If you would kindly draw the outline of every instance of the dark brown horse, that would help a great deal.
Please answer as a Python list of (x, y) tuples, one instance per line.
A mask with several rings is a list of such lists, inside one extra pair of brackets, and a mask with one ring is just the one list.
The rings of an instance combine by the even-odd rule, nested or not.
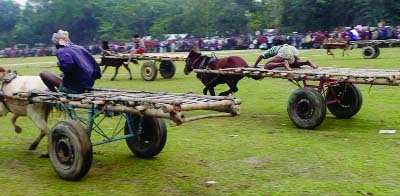
[[(132, 80), (132, 76), (130, 68), (128, 66), (129, 63), (123, 63), (127, 61), (128, 61), (128, 57), (124, 58), (119, 58), (115, 55), (114, 51), (110, 48), (108, 41), (102, 41), (102, 55), (101, 62), (98, 64), (101, 66), (105, 66), (102, 72), (103, 73), (104, 73), (108, 66), (115, 67), (115, 71), (114, 76), (110, 79), (113, 80), (115, 79), (119, 69), (122, 65), (128, 70), (129, 75), (129, 79)], [(138, 64), (137, 60), (133, 59), (131, 59), (131, 62)]]
[[(232, 68), (249, 67), (246, 61), (240, 57), (236, 56), (232, 56), (221, 58), (211, 57), (207, 56), (203, 56), (199, 53), (193, 50), (189, 52), (189, 54), (186, 60), (186, 64), (183, 72), (187, 75), (194, 69), (208, 69), (215, 70), (228, 68)], [(238, 91), (237, 83), (245, 76), (235, 75), (225, 75), (202, 73), (197, 73), (197, 77), (205, 86), (203, 90), (203, 94), (211, 93), (209, 94), (215, 97), (215, 92), (214, 87), (219, 84), (223, 84), (225, 83), (229, 86), (229, 90), (220, 93), (219, 96), (226, 96), (234, 93)]]
[[(103, 73), (104, 73), (108, 66), (115, 67), (115, 72), (111, 80), (114, 80), (116, 77), (118, 73), (119, 68), (122, 66), (124, 66), (127, 70), (129, 74), (129, 79), (132, 80), (132, 76), (130, 68), (129, 69), (128, 64), (123, 64), (129, 59), (127, 58), (116, 58), (116, 56), (104, 56), (106, 55), (102, 56), (101, 61), (99, 64), (101, 66), (105, 66), (102, 72)], [(132, 59), (131, 62), (135, 63), (133, 64), (138, 64), (137, 60), (136, 59)]]

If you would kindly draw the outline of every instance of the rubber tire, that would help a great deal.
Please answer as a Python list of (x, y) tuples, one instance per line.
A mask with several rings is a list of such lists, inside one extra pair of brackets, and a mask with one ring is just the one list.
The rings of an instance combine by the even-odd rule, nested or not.
[(156, 64), (152, 61), (148, 61), (144, 63), (141, 68), (141, 75), (143, 79), (143, 80), (148, 81), (154, 81), (157, 77), (157, 73), (158, 73)]
[(88, 135), (84, 127), (78, 122), (73, 120), (67, 121), (61, 121), (54, 125), (49, 134), (49, 140), (48, 144), (49, 156), (53, 167), (59, 177), (65, 180), (74, 181), (78, 181), (87, 174), (90, 169), (93, 157), (92, 145)]
[(368, 59), (372, 59), (377, 57), (376, 47), (377, 49), (378, 47), (369, 46), (365, 46), (364, 48), (363, 46), (363, 52), (362, 50), (363, 58)]
[[(126, 138), (126, 142), (129, 148), (137, 157), (144, 158), (150, 158), (155, 156), (161, 152), (165, 145), (167, 138), (167, 130), (166, 125), (164, 119), (144, 116), (142, 122), (141, 121), (142, 127), (142, 131), (140, 135), (137, 134), (138, 128), (138, 122), (132, 122), (131, 126), (133, 129), (133, 133), (137, 136)], [(128, 124), (126, 121), (124, 131), (125, 135), (130, 134)]]
[(166, 60), (162, 60), (160, 64), (160, 70), (159, 70), (162, 77), (166, 79), (172, 78), (175, 74), (176, 70), (176, 66), (175, 65), (172, 61)]
[(300, 128), (309, 129), (313, 129), (318, 126), (324, 121), (326, 114), (326, 106), (324, 98), (318, 91), (312, 88), (306, 88), (300, 88), (294, 91), (291, 95), (288, 102), (287, 109), (290, 118), (293, 123)]
[[(359, 88), (355, 84), (351, 83), (344, 83), (334, 86), (329, 86), (326, 93), (326, 100), (328, 109), (332, 114), (338, 118), (350, 118), (359, 112), (362, 106), (363, 100), (362, 94)], [(329, 103), (327, 102), (337, 99), (341, 102), (337, 102)]]
[(375, 50), (375, 53), (374, 58), (377, 58), (380, 54), (380, 48), (376, 46), (374, 46)]

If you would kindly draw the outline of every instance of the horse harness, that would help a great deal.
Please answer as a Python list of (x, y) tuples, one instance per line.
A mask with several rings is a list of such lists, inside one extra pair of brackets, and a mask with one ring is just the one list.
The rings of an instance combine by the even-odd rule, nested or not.
[[(202, 56), (197, 59), (194, 63), (199, 60), (200, 60), (201, 57), (201, 62), (199, 68), (200, 69), (202, 70), (207, 69), (213, 69), (215, 66), (216, 60), (217, 62), (217, 56), (216, 58), (215, 53), (212, 53), (212, 57), (206, 56)], [(214, 78), (207, 82), (206, 86), (219, 78), (219, 74), (216, 74)], [(201, 73), (200, 75), (199, 73), (199, 79), (200, 79), (204, 78), (201, 76), (205, 75), (205, 73)]]
[(11, 82), (11, 81), (17, 77), (17, 74), (13, 72), (12, 72), (8, 74), (1, 80), (0, 96), (0, 100), (4, 105), (6, 109), (10, 111), (10, 110), (7, 105), (6, 100), (6, 95), (4, 95), (3, 89), (5, 84), (7, 84)]

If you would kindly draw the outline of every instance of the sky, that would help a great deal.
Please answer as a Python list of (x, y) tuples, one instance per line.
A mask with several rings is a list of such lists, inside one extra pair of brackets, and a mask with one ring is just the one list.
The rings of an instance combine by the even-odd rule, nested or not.
[(16, 2), (20, 4), (21, 5), (25, 5), (26, 0), (13, 0)]

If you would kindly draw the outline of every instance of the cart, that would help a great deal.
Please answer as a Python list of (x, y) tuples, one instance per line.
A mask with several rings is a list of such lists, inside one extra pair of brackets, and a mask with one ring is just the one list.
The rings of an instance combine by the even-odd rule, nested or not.
[(379, 46), (385, 45), (387, 46), (391, 46), (394, 44), (400, 44), (400, 39), (388, 39), (386, 40), (364, 40), (354, 41), (350, 41), (350, 45), (353, 45), (353, 47), (360, 45), (362, 48), (362, 52), (363, 58), (367, 59), (371, 59), (376, 58), (380, 55), (380, 51)]
[(287, 106), (287, 111), (291, 120), (297, 127), (307, 129), (313, 129), (321, 125), (325, 118), (327, 109), (338, 118), (350, 118), (357, 114), (362, 106), (363, 100), (361, 91), (356, 84), (383, 85), (398, 86), (400, 83), (400, 71), (396, 70), (372, 69), (331, 68), (326, 67), (316, 69), (306, 68), (295, 69), (291, 71), (281, 70), (277, 69), (269, 70), (258, 68), (240, 68), (216, 70), (206, 70), (198, 69), (193, 71), (197, 73), (210, 74), (235, 75), (242, 75), (254, 78), (261, 78), (266, 77), (287, 79), (298, 86), (299, 88), (290, 95)]
[[(162, 77), (166, 79), (172, 78), (175, 74), (176, 70), (176, 65), (175, 67), (174, 61), (185, 61), (186, 57), (182, 56), (170, 55), (166, 54), (148, 53), (143, 54), (132, 54), (132, 60), (140, 61), (144, 61), (141, 67), (141, 75), (144, 81), (153, 81), (157, 78), (158, 70)], [(121, 54), (123, 55), (109, 56), (104, 56), (103, 58), (121, 59), (122, 60), (127, 61), (129, 57), (129, 54)], [(156, 62), (159, 62), (159, 68), (157, 68)]]
[[(48, 151), (53, 168), (60, 178), (72, 181), (78, 181), (87, 174), (92, 164), (93, 152), (91, 147), (120, 140), (125, 140), (129, 148), (137, 157), (146, 158), (154, 157), (161, 152), (166, 142), (167, 130), (164, 119), (169, 119), (176, 125), (195, 120), (212, 117), (235, 116), (240, 113), (241, 100), (233, 97), (207, 96), (193, 94), (189, 93), (185, 94), (158, 92), (133, 91), (110, 89), (95, 89), (91, 92), (79, 94), (71, 94), (36, 91), (16, 93), (14, 97), (32, 102), (47, 103), (51, 104), (65, 115), (66, 119), (56, 123), (52, 128), (49, 134), (49, 142)], [(108, 117), (113, 117), (112, 122), (116, 123), (114, 129), (106, 131), (102, 126), (102, 122)], [(96, 133), (97, 138), (103, 138), (97, 141), (92, 137), (92, 133)], [(193, 110), (201, 110), (202, 112)]]

